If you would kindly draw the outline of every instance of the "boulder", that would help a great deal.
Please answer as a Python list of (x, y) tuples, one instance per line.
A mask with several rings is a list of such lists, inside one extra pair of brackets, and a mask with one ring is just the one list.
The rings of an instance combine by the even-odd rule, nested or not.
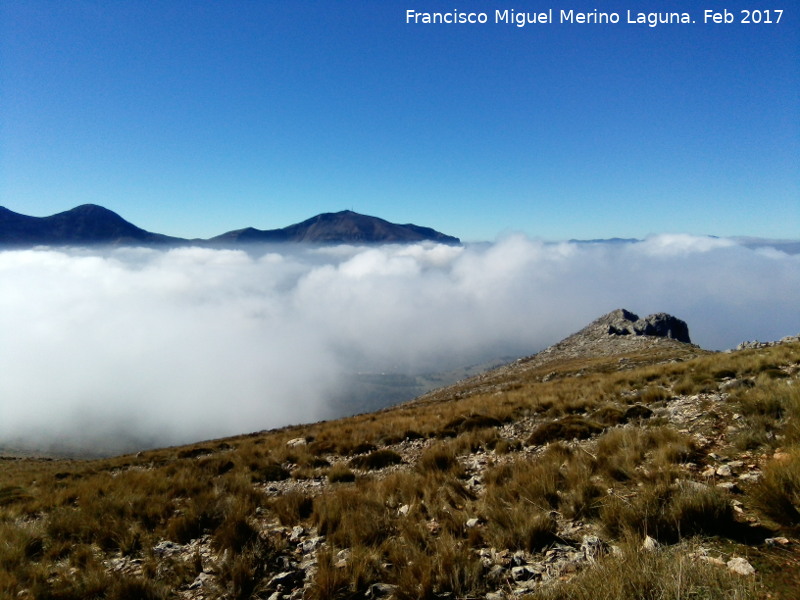
[(728, 569), (732, 572), (740, 575), (747, 576), (755, 574), (755, 570), (749, 562), (745, 558), (737, 557), (728, 561), (727, 564)]

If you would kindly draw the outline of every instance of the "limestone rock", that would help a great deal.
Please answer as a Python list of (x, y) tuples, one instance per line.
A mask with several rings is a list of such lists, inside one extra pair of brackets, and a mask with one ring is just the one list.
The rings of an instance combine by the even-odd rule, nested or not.
[(644, 318), (640, 318), (635, 314), (623, 309), (619, 309), (601, 318), (607, 325), (607, 333), (611, 335), (641, 335), (670, 338), (687, 343), (691, 343), (687, 323), (673, 316), (663, 312), (650, 315)]
[(366, 597), (373, 600), (390, 597), (397, 588), (397, 586), (392, 584), (382, 583), (379, 582), (371, 585), (366, 592)]
[(729, 465), (722, 465), (716, 469), (716, 474), (719, 476), (724, 477), (728, 477), (732, 476), (732, 471)]
[(650, 552), (655, 551), (660, 545), (655, 539), (649, 536), (646, 536), (642, 545), (642, 550)]
[(727, 561), (727, 566), (730, 571), (744, 576), (755, 575), (755, 570), (749, 562), (745, 558), (737, 557)]

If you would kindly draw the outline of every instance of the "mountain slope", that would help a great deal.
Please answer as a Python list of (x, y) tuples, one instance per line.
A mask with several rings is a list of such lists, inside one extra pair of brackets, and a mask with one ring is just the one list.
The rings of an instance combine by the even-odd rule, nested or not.
[(459, 244), (460, 240), (429, 228), (410, 224), (403, 225), (391, 223), (380, 218), (368, 216), (347, 210), (335, 213), (323, 213), (307, 220), (281, 229), (269, 230), (261, 230), (250, 228), (228, 232), (209, 240), (219, 243), (261, 242), (265, 243), (284, 242), (336, 243), (408, 243), (426, 241), (449, 244)]
[(800, 581), (800, 338), (728, 353), (711, 353), (668, 337), (613, 333), (608, 330), (641, 322), (622, 309), (606, 315), (562, 342), (539, 364), (533, 356), (409, 403), (375, 413), (88, 462), (5, 460), (0, 477), (0, 595), (21, 598), (272, 598), (276, 600), (459, 598), (554, 600), (638, 600), (642, 598), (794, 600)]

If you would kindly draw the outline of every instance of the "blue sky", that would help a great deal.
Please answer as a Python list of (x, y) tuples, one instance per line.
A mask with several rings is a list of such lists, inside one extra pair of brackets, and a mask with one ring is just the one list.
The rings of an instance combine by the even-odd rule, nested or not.
[[(546, 239), (636, 237), (663, 232), (796, 238), (800, 229), (800, 37), (798, 10), (788, 3), (758, 3), (761, 9), (785, 9), (779, 24), (703, 24), (703, 8), (727, 9), (737, 18), (753, 3), (675, 0), (657, 2), (556, 0), (552, 2), (360, 0), (42, 2), (37, 0), (5, 0), (0, 6), (0, 204), (21, 213), (44, 216), (84, 203), (102, 204), (148, 230), (186, 237), (207, 237), (244, 226), (275, 229), (323, 212), (351, 209), (397, 222), (416, 222), (468, 240), (491, 240), (511, 230)], [(617, 10), (622, 22), (616, 25), (541, 24), (522, 27), (493, 23), (495, 9), (548, 10)], [(483, 25), (406, 25), (405, 10), (487, 12), (490, 22)], [(624, 23), (627, 11), (688, 11), (697, 22), (689, 25), (632, 25)]]

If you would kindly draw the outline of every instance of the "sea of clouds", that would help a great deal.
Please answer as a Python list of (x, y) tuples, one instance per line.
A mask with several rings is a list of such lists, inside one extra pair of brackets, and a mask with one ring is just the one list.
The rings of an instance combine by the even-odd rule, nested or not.
[(191, 247), (162, 250), (149, 248), (8, 250), (0, 252), (0, 444), (43, 448), (74, 445), (116, 450), (186, 442), (329, 418), (331, 397), (346, 394), (346, 375), (359, 372), (420, 373), (448, 369), (500, 356), (530, 355), (574, 332), (606, 312), (622, 306), (641, 315), (667, 311), (688, 322), (693, 342), (709, 349), (726, 349), (750, 339), (769, 340), (800, 332), (800, 257), (772, 249), (748, 249), (729, 240), (683, 235), (657, 235), (635, 243), (547, 243), (515, 234), (491, 243), (456, 247), (443, 245), (306, 247), (292, 246), (238, 250)]

